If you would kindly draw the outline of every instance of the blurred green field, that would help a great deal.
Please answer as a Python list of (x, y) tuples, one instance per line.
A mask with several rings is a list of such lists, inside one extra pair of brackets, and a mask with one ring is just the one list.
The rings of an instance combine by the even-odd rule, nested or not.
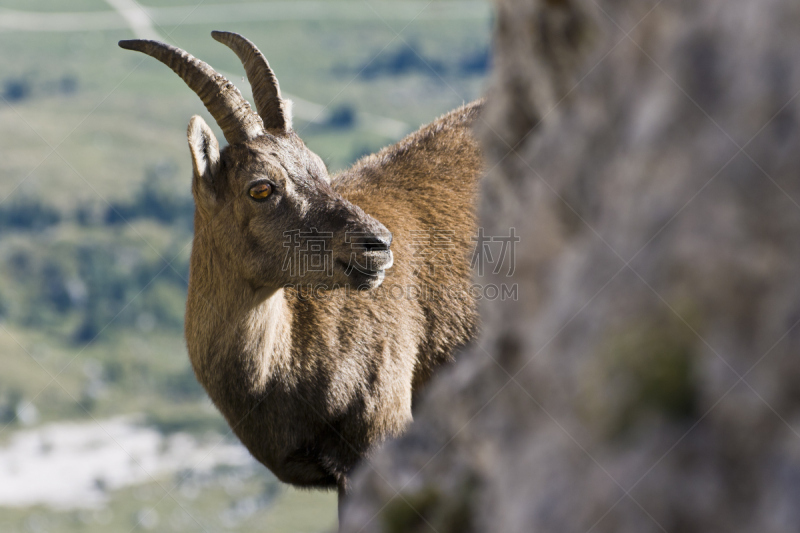
[(151, 483), (118, 492), (110, 505), (102, 509), (59, 511), (43, 508), (4, 510), (0, 516), (0, 526), (4, 533), (46, 532), (51, 533), (95, 533), (145, 531), (161, 532), (226, 531), (235, 530), (304, 533), (330, 533), (336, 530), (336, 514), (331, 512), (331, 494), (318, 491), (304, 491), (268, 483), (254, 475), (243, 478), (220, 471), (214, 478), (185, 481), (168, 494), (163, 487), (172, 486), (170, 482), (162, 484)]
[[(228, 429), (195, 380), (186, 355), (182, 332), (192, 226), (191, 171), (184, 131), (191, 115), (199, 114), (214, 125), (198, 98), (167, 67), (142, 55), (119, 49), (116, 42), (134, 35), (106, 1), (0, 0), (0, 295), (0, 450), (19, 429), (65, 420), (99, 420), (122, 414), (142, 414), (144, 423), (164, 433), (225, 434)], [(492, 22), (489, 4), (448, 2), (338, 2), (342, 12), (326, 21), (309, 2), (274, 2), (274, 10), (296, 10), (285, 20), (231, 21), (216, 25), (192, 19), (212, 13), (222, 3), (230, 19), (238, 12), (271, 13), (270, 2), (143, 0), (141, 4), (152, 8), (153, 31), (230, 75), (246, 96), (249, 92), (242, 69), (232, 52), (209, 37), (213, 28), (240, 32), (260, 46), (278, 75), (283, 91), (297, 99), (295, 129), (335, 172), (483, 92)], [(335, 494), (288, 491), (260, 466), (234, 485), (224, 471), (208, 478), (185, 501), (163, 496), (160, 485), (147, 484), (115, 492), (106, 510), (90, 511), (0, 507), (0, 531), (38, 532), (103, 531), (197, 531), (181, 512), (199, 516), (209, 531), (327, 531), (335, 527)], [(49, 19), (52, 31), (15, 31), (11, 10), (43, 15), (69, 12), (71, 19)], [(98, 11), (109, 29), (81, 30), (84, 15), (94, 17)], [(232, 519), (238, 502), (259, 502), (237, 520)], [(314, 16), (294, 16), (305, 9)], [(146, 520), (150, 509), (159, 519)]]
[[(66, 210), (79, 204), (116, 200), (132, 193), (148, 166), (169, 159), (179, 166), (174, 186), (188, 195), (189, 164), (183, 132), (192, 114), (202, 114), (212, 123), (198, 99), (166, 67), (147, 57), (117, 48), (118, 39), (132, 37), (128, 31), (46, 33), (26, 32), (0, 32), (0, 68), (6, 97), (15, 108), (0, 107), (0, 119), (5, 126), (0, 134), (5, 156), (0, 163), (0, 195), (5, 196), (17, 187), (29, 192), (49, 189), (40, 199)], [(400, 21), (401, 36), (381, 20), (357, 21), (325, 21), (242, 22), (226, 24), (224, 29), (242, 33), (259, 45), (270, 61), (285, 92), (333, 109), (350, 108), (402, 121), (413, 129), (481, 93), (483, 75), (437, 74), (420, 67), (398, 75), (376, 76), (368, 80), (357, 75), (365, 65), (377, 64), (410, 45), (426, 62), (453, 67), (486, 49), (491, 21), (435, 20)], [(296, 129), (334, 171), (345, 167), (360, 155), (394, 141), (361, 127), (316, 127), (297, 119)], [(243, 71), (233, 53), (210, 38), (211, 24), (164, 28), (163, 36), (223, 71), (243, 76)], [(60, 200), (66, 187), (71, 187), (69, 207)], [(13, 86), (18, 85), (19, 96), (14, 97)]]

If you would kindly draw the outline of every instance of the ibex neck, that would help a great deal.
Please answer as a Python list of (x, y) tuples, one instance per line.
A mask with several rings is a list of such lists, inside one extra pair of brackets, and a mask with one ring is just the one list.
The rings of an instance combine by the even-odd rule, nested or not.
[(282, 289), (256, 290), (248, 283), (231, 275), (232, 269), (212, 250), (195, 242), (192, 255), (185, 328), (188, 351), (198, 379), (218, 406), (225, 411), (221, 404), (228, 401), (224, 396), (234, 389), (244, 394), (259, 394), (288, 350), (290, 315)]

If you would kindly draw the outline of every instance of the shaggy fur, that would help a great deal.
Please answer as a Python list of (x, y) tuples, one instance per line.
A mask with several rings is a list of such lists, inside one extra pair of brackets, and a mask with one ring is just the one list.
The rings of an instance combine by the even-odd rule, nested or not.
[[(449, 113), (396, 144), (357, 162), (351, 169), (331, 178), (322, 162), (289, 127), (270, 128), (262, 134), (219, 151), (213, 133), (199, 117), (192, 118), (188, 134), (194, 169), (195, 226), (185, 327), (188, 350), (197, 377), (244, 445), (282, 481), (303, 487), (337, 487), (345, 493), (348, 473), (376, 444), (403, 431), (412, 418), (412, 398), (439, 365), (451, 360), (454, 350), (474, 337), (477, 326), (476, 302), (470, 291), (470, 258), (476, 226), (476, 199), (482, 168), (480, 149), (470, 130), (483, 104), (477, 101)], [(323, 272), (290, 261), (291, 245), (305, 251), (316, 242), (312, 229), (324, 236), (324, 247), (331, 262)], [(256, 183), (269, 183), (274, 191), (265, 201), (253, 201), (248, 192)], [(354, 262), (371, 265), (366, 272), (347, 267)]]
[[(284, 139), (261, 138), (223, 151), (215, 193), (225, 207), (219, 211), (203, 208), (199, 193), (186, 320), (186, 334), (190, 353), (198, 378), (243, 443), (283, 481), (301, 486), (344, 486), (347, 473), (370, 448), (388, 436), (399, 434), (411, 419), (412, 393), (423, 385), (437, 365), (449, 360), (455, 348), (473, 338), (477, 323), (475, 303), (469, 292), (471, 239), (475, 232), (475, 202), (482, 161), (469, 127), (481, 105), (475, 104), (454, 111), (394, 146), (365, 158), (327, 184), (322, 176), (302, 175), (300, 168), (313, 167), (312, 160), (303, 157), (304, 146), (293, 134)], [(367, 232), (375, 225), (363, 212), (380, 221), (393, 235), (394, 264), (379, 288), (358, 292), (347, 279), (339, 280), (340, 288), (323, 292), (283, 287), (288, 284), (316, 287), (317, 282), (333, 287), (329, 279), (291, 278), (281, 268), (287, 254), (282, 231), (302, 227), (335, 234), (334, 250), (343, 249), (343, 225)], [(262, 218), (257, 211), (273, 207), (256, 204), (240, 192), (269, 165), (263, 160), (273, 147), (286, 167), (293, 167), (309, 189), (320, 188), (325, 199), (309, 198), (309, 204), (339, 197), (362, 209), (344, 212), (345, 221), (321, 209), (313, 214), (314, 220), (293, 220), (290, 214)], [(438, 232), (451, 237), (446, 252), (452, 261), (445, 265), (428, 241)], [(262, 239), (275, 239), (269, 247)]]

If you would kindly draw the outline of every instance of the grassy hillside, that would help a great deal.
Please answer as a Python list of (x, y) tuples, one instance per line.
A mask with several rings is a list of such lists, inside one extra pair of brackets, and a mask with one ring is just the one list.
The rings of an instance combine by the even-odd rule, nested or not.
[[(142, 55), (119, 49), (115, 43), (134, 34), (103, 0), (0, 0), (0, 293), (0, 350), (4, 367), (0, 380), (0, 447), (22, 428), (62, 420), (98, 420), (121, 414), (143, 414), (144, 423), (167, 434), (183, 431), (196, 435), (226, 434), (227, 428), (195, 380), (187, 360), (182, 331), (193, 213), (185, 129), (191, 115), (200, 114), (213, 124), (198, 98), (168, 68)], [(240, 13), (270, 14), (259, 3), (179, 0), (148, 0), (155, 32), (229, 74), (247, 95), (242, 69), (232, 52), (209, 38), (213, 28), (240, 32), (258, 44), (270, 60), (284, 91), (298, 100), (295, 128), (333, 172), (399, 138), (404, 128), (409, 131), (481, 93), (486, 73), (491, 23), (489, 9), (470, 1), (462, 13), (457, 2), (401, 2), (391, 3), (339, 2), (342, 15), (326, 20), (318, 15), (277, 20), (228, 21), (221, 26), (191, 19), (210, 14), (221, 3), (232, 19)], [(144, 492), (157, 493), (160, 487), (148, 485), (115, 492), (106, 511), (55, 511), (46, 507), (14, 509), (0, 507), (0, 531), (130, 531), (132, 527), (160, 531), (196, 530), (180, 517), (185, 507), (218, 530), (319, 531), (335, 523), (335, 496), (285, 491), (260, 467), (233, 489), (224, 471), (207, 478), (193, 498), (152, 500)], [(63, 26), (52, 31), (17, 31), (3, 25), (11, 10), (43, 15), (68, 12), (81, 17), (47, 19)], [(258, 502), (240, 519), (229, 519), (238, 500)], [(100, 11), (107, 29), (80, 29)], [(152, 508), (160, 518), (150, 522), (141, 511)], [(186, 7), (199, 9), (195, 14), (174, 11)], [(179, 16), (187, 21), (183, 24), (168, 22)]]

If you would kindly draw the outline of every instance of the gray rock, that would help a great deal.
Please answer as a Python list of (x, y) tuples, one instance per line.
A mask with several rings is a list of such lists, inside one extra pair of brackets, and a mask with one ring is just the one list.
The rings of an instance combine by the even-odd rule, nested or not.
[(483, 300), (483, 335), (427, 388), (407, 435), (384, 446), (360, 468), (344, 511), (343, 532), (596, 532), (795, 532), (800, 530), (800, 60), (800, 4), (793, 0), (499, 0), (493, 82), (480, 131), (490, 161), (481, 208), (486, 235), (507, 235), (512, 226), (520, 237), (513, 274), (485, 272), (478, 284), (518, 284), (518, 301)]

